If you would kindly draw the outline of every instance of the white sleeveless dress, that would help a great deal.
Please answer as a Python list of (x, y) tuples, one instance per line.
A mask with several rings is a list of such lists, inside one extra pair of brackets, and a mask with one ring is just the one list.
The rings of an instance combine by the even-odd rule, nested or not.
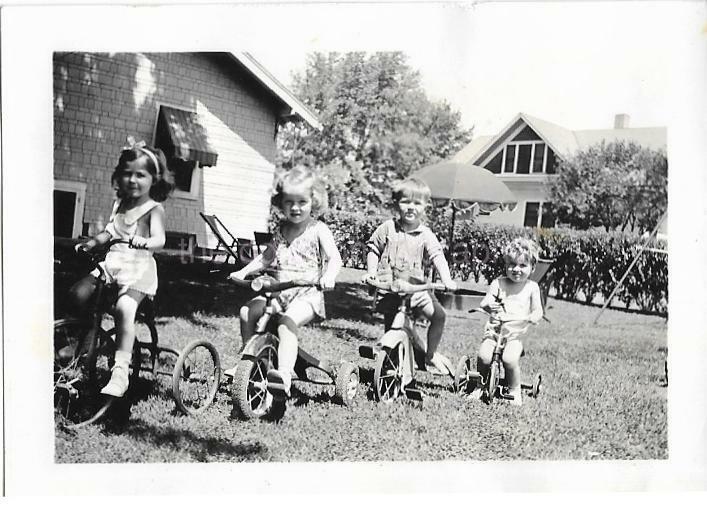
[[(119, 243), (112, 246), (105, 259), (101, 264), (106, 273), (108, 282), (117, 284), (121, 295), (131, 289), (142, 293), (150, 297), (155, 295), (158, 284), (158, 280), (156, 264), (151, 251), (130, 248), (128, 244)], [(120, 200), (115, 202), (113, 209), (106, 231), (110, 233), (113, 239), (128, 239), (136, 234), (139, 219), (150, 212), (154, 207), (161, 205), (150, 198), (148, 201), (137, 207), (124, 212), (118, 212), (120, 205)]]

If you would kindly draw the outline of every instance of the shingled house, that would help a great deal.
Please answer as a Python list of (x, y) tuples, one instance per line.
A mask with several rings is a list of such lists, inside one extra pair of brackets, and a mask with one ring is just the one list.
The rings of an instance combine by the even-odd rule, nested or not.
[(312, 128), (322, 128), (316, 116), (248, 53), (110, 53), (56, 52), (53, 58), (54, 82), (54, 232), (56, 237), (73, 237), (96, 233), (106, 224), (115, 195), (109, 179), (128, 135), (163, 149), (177, 180), (177, 191), (165, 204), (169, 237), (187, 237), (190, 248), (197, 242), (200, 246), (215, 247), (216, 240), (198, 213), (216, 214), (235, 235), (252, 239), (253, 231), (266, 231), (276, 152), (276, 132), (279, 123), (292, 120), (304, 122)]

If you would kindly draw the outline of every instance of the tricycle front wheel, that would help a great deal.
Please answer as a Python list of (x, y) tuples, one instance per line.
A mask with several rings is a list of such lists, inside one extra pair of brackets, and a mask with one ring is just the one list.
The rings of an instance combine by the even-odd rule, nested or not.
[[(277, 368), (278, 362), (278, 354), (275, 340), (269, 340), (253, 355), (243, 356), (236, 367), (233, 383), (233, 402), (234, 408), (239, 417), (246, 419), (262, 418), (267, 415), (273, 406), (273, 396), (267, 391), (267, 374), (268, 370)], [(282, 406), (275, 406), (276, 409)]]
[(215, 348), (210, 342), (203, 340), (197, 340), (188, 344), (179, 355), (172, 376), (172, 392), (178, 408), (184, 413), (190, 415), (198, 414), (206, 410), (212, 403), (215, 397), (220, 383), (221, 369), (219, 354)]
[(490, 366), (489, 374), (485, 392), (486, 396), (486, 403), (491, 404), (496, 396), (500, 381), (500, 365), (497, 360), (493, 360)]
[(377, 354), (374, 372), (374, 390), (377, 401), (391, 402), (397, 398), (403, 391), (403, 373), (407, 357), (405, 357), (403, 342), (399, 342), (391, 348), (384, 346)]

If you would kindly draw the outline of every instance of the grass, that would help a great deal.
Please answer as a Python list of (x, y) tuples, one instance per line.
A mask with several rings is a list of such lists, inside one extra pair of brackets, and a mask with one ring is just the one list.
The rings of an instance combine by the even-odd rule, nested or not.
[[(531, 330), (524, 340), (527, 352), (521, 363), (526, 381), (541, 371), (544, 389), (539, 399), (525, 397), (523, 406), (515, 407), (501, 401), (490, 406), (454, 395), (451, 380), (420, 372), (418, 378), (425, 396), (423, 404), (404, 400), (380, 405), (369, 397), (373, 362), (357, 357), (358, 344), (373, 344), (382, 333), (382, 319), (369, 313), (370, 299), (358, 282), (359, 272), (345, 268), (334, 291), (326, 294), (328, 320), (302, 329), (301, 346), (318, 358), (349, 360), (360, 366), (364, 382), (351, 409), (332, 403), (333, 387), (297, 383), (282, 422), (244, 421), (233, 418), (229, 385), (221, 386), (215, 404), (199, 417), (187, 417), (178, 412), (169, 394), (169, 379), (146, 374), (133, 386), (129, 420), (110, 419), (104, 423), (68, 431), (57, 425), (55, 432), (57, 462), (193, 462), (550, 459), (667, 459), (667, 389), (661, 385), (666, 341), (665, 319), (613, 310), (606, 311), (596, 326), (591, 323), (599, 308), (549, 299), (551, 323), (544, 322)], [(208, 339), (217, 347), (225, 367), (234, 365), (240, 341), (236, 312), (249, 295), (225, 283), (222, 276), (162, 268), (158, 326), (161, 343), (179, 349), (194, 338)], [(464, 354), (474, 355), (480, 341), (483, 318), (458, 311), (449, 311), (441, 351), (455, 362)]]

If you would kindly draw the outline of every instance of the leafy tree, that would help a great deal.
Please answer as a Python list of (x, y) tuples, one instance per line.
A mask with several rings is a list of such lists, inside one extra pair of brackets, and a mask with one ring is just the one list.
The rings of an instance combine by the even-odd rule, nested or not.
[(558, 222), (579, 229), (588, 229), (594, 227), (604, 227), (607, 231), (613, 229), (634, 229), (640, 232), (652, 229), (667, 208), (667, 159), (664, 152), (646, 148), (632, 142), (617, 141), (594, 145), (559, 163), (557, 179), (550, 182), (548, 190), (554, 215)]
[(335, 209), (354, 209), (376, 213), (389, 198), (389, 186), (392, 181), (403, 178), (423, 166), (448, 157), (458, 151), (470, 140), (471, 132), (460, 127), (460, 113), (453, 111), (447, 102), (431, 102), (421, 88), (419, 74), (408, 66), (402, 52), (368, 53), (355, 52), (350, 53), (315, 53), (309, 56), (305, 70), (295, 75), (292, 88), (296, 95), (316, 113), (323, 125), (323, 131), (316, 131), (302, 124), (288, 123), (280, 127), (278, 138), (278, 166), (285, 171), (299, 163), (317, 167), (329, 186), (331, 207)]

